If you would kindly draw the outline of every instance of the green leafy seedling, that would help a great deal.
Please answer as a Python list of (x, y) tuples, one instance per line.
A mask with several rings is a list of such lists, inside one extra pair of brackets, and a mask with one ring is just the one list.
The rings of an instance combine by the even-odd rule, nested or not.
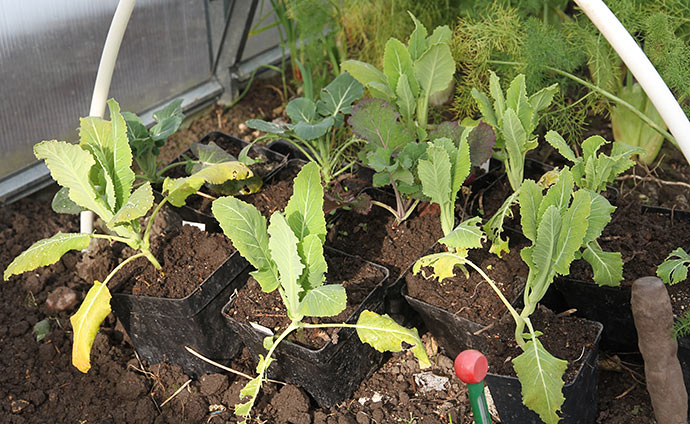
[(336, 78), (321, 91), (319, 100), (315, 102), (309, 98), (302, 97), (291, 100), (286, 107), (286, 112), (290, 118), (291, 122), (278, 124), (257, 119), (247, 120), (247, 126), (267, 133), (261, 140), (270, 140), (287, 139), (310, 161), (318, 164), (323, 178), (327, 185), (338, 176), (353, 167), (355, 162), (347, 153), (358, 140), (351, 138), (342, 143), (343, 136), (342, 124), (346, 116), (350, 114), (353, 102), (361, 98), (363, 94), (363, 86), (348, 73), (343, 73)]
[(341, 65), (342, 69), (348, 72), (368, 89), (372, 96), (394, 104), (401, 115), (404, 125), (422, 140), (426, 139), (426, 132), (428, 128), (428, 114), (429, 100), (431, 96), (444, 90), (451, 84), (455, 70), (455, 64), (450, 49), (451, 31), (448, 26), (438, 26), (429, 36), (426, 27), (410, 13), (411, 18), (416, 26), (409, 38), (407, 46), (395, 38), (390, 38), (385, 47), (383, 62), (383, 72), (370, 64), (355, 60), (347, 60)]
[(517, 200), (524, 177), (524, 165), (527, 152), (537, 147), (538, 139), (534, 132), (538, 124), (541, 112), (545, 110), (551, 103), (558, 89), (557, 84), (544, 88), (529, 96), (527, 94), (524, 75), (520, 74), (511, 83), (505, 94), (501, 88), (499, 77), (492, 71), (490, 75), (490, 94), (494, 101), (492, 103), (487, 95), (473, 88), (472, 94), (482, 115), (482, 119), (493, 127), (496, 133), (495, 156), (503, 162), (509, 182), (513, 192), (489, 221), (485, 224), (484, 228), (492, 244), (490, 250), (500, 256), (505, 251), (509, 251), (508, 244), (508, 238), (502, 239), (504, 219), (512, 216), (511, 208)]
[(430, 366), (426, 352), (416, 329), (408, 329), (399, 325), (387, 315), (380, 315), (370, 311), (363, 311), (356, 324), (311, 324), (303, 322), (304, 317), (328, 317), (337, 315), (346, 308), (347, 301), (345, 288), (338, 284), (324, 284), (327, 265), (323, 253), (323, 244), (326, 234), (326, 225), (323, 209), (323, 191), (318, 166), (314, 163), (309, 163), (302, 168), (294, 182), (294, 192), (283, 212), (274, 212), (271, 216), (268, 225), (265, 219), (255, 207), (233, 197), (223, 197), (213, 202), (212, 209), (223, 230), (243, 257), (256, 269), (251, 274), (265, 292), (279, 291), (291, 323), (278, 337), (267, 337), (264, 341), (267, 355), (261, 355), (256, 370), (257, 376), (249, 381), (241, 391), (241, 403), (235, 406), (235, 415), (248, 417), (266, 377), (267, 369), (274, 360), (273, 355), (280, 343), (295, 330), (310, 328), (345, 327), (355, 328), (361, 340), (380, 351), (401, 351), (404, 345), (408, 346), (418, 359), (422, 368)]
[(153, 184), (162, 182), (165, 169), (159, 169), (161, 164), (157, 160), (161, 149), (169, 137), (178, 130), (184, 118), (181, 106), (184, 99), (176, 99), (161, 109), (153, 113), (153, 117), (156, 122), (149, 130), (145, 127), (140, 117), (130, 112), (121, 113), (127, 125), (127, 133), (133, 157), (142, 173), (141, 177)]
[(238, 162), (227, 162), (208, 167), (188, 177), (175, 179), (166, 178), (163, 183), (164, 198), (151, 212), (147, 225), (143, 228), (139, 223), (154, 206), (154, 198), (150, 182), (146, 182), (134, 188), (135, 173), (131, 168), (133, 157), (129, 142), (125, 121), (116, 102), (111, 99), (108, 103), (111, 121), (93, 117), (82, 118), (79, 130), (80, 141), (79, 145), (53, 140), (41, 142), (33, 147), (36, 158), (44, 160), (52, 176), (61, 187), (64, 195), (62, 201), (71, 207), (94, 212), (107, 228), (107, 234), (85, 233), (59, 233), (49, 238), (38, 241), (14, 259), (4, 271), (4, 279), (8, 280), (11, 276), (56, 263), (67, 251), (87, 249), (92, 238), (98, 238), (125, 243), (137, 252), (124, 260), (110, 272), (103, 282), (95, 281), (78, 310), (70, 319), (74, 335), (72, 357), (72, 364), (85, 374), (90, 368), (90, 351), (97, 332), (102, 322), (111, 311), (110, 300), (111, 296), (107, 284), (117, 272), (128, 263), (140, 257), (145, 257), (159, 270), (160, 264), (150, 251), (150, 232), (156, 215), (167, 202), (178, 207), (184, 205), (187, 197), (198, 190), (205, 183), (220, 184), (229, 179), (245, 179), (253, 175), (247, 166)]
[(690, 255), (682, 248), (678, 248), (671, 252), (662, 264), (658, 266), (656, 273), (659, 278), (665, 283), (669, 285), (673, 285), (684, 281), (687, 279), (688, 271), (688, 267), (690, 264)]

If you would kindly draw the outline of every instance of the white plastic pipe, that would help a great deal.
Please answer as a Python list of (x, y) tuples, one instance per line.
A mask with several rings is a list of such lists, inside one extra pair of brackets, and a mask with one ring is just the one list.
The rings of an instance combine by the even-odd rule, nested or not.
[[(136, 2), (136, 0), (120, 0), (115, 12), (109, 31), (107, 35), (100, 62), (93, 91), (89, 115), (102, 118), (104, 116), (105, 108), (113, 73), (123, 36)], [(94, 213), (90, 211), (83, 211), (80, 215), (80, 232), (85, 233), (89, 233), (93, 232)]]
[(654, 105), (676, 140), (686, 160), (690, 163), (690, 123), (685, 114), (668, 87), (637, 43), (602, 0), (575, 0), (576, 3), (597, 27), (615, 50), (632, 73)]

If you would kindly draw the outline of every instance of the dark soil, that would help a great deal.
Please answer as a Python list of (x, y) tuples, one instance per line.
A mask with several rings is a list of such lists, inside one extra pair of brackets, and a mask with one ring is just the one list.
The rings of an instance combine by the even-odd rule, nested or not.
[[(690, 248), (690, 221), (667, 215), (641, 211), (641, 204), (635, 199), (631, 199), (625, 203), (621, 203), (613, 214), (612, 221), (605, 228), (599, 240), (601, 247), (606, 251), (621, 252), (624, 265), (623, 272), (624, 279), (622, 284), (631, 285), (635, 279), (645, 276), (656, 275), (656, 268), (663, 262), (670, 252), (679, 247)], [(593, 275), (591, 268), (584, 260), (574, 261), (571, 267), (571, 277), (576, 279), (591, 280)]]
[[(357, 258), (335, 254), (326, 251), (325, 255), (328, 266), (328, 271), (326, 275), (326, 284), (341, 284), (345, 287), (347, 294), (347, 308), (336, 316), (316, 319), (308, 317), (304, 322), (319, 323), (345, 323), (374, 288), (384, 280), (385, 274), (381, 269)], [(234, 307), (230, 312), (230, 316), (241, 322), (247, 323), (254, 322), (272, 330), (276, 334), (280, 334), (290, 323), (283, 301), (277, 290), (270, 293), (265, 293), (254, 279), (250, 278), (248, 284), (238, 292)], [(309, 329), (300, 334), (294, 334), (291, 339), (309, 348), (319, 349), (335, 337), (338, 329)]]
[[(368, 215), (363, 215), (350, 211), (344, 211), (329, 230), (328, 239), (332, 247), (361, 257), (389, 268), (391, 275), (391, 280), (395, 280), (405, 269), (431, 248), (442, 235), (438, 209), (420, 204), (410, 218), (404, 221), (398, 226), (394, 227), (395, 219), (391, 213), (378, 206), (374, 206)], [(389, 204), (395, 204), (385, 193), (374, 191), (371, 197), (383, 199)]]
[[(568, 367), (564, 379), (567, 385), (572, 380), (585, 359), (583, 351), (593, 347), (598, 331), (596, 326), (589, 324), (587, 320), (570, 316), (559, 316), (545, 308), (539, 307), (530, 317), (536, 331), (540, 331), (544, 334), (538, 338), (547, 350), (555, 357), (568, 361)], [(511, 316), (507, 314), (498, 323), (480, 335), (486, 342), (485, 352), (487, 352), (490, 366), (489, 372), (503, 375), (516, 376), (513, 367), (511, 360), (520, 355), (522, 351), (515, 341), (515, 322)]]
[[(497, 320), (506, 313), (507, 309), (488, 283), (473, 269), (468, 266), (469, 278), (466, 278), (460, 269), (456, 268), (455, 277), (446, 279), (441, 282), (431, 276), (433, 269), (421, 270), (432, 278), (425, 279), (422, 274), (414, 275), (410, 272), (406, 276), (408, 295), (480, 324), (487, 325)], [(488, 252), (488, 248), (471, 250), (468, 258), (482, 269), (496, 284), (509, 301), (514, 302), (522, 292), (529, 270), (520, 257), (520, 251), (524, 244), (512, 246), (509, 253), (504, 253), (501, 259)]]
[(228, 259), (235, 250), (230, 241), (222, 234), (209, 234), (195, 227), (186, 225), (158, 239), (152, 246), (152, 252), (162, 266), (159, 271), (145, 258), (139, 258), (124, 266), (113, 279), (113, 285), (119, 287), (122, 283), (122, 291), (131, 293), (138, 296), (147, 296), (180, 299), (186, 297), (199, 287), (207, 277)]

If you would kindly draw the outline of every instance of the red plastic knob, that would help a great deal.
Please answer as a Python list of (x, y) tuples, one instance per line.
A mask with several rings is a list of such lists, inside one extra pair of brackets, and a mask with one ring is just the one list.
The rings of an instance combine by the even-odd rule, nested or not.
[(465, 350), (458, 355), (455, 360), (454, 363), (455, 372), (459, 379), (468, 384), (475, 384), (481, 382), (487, 374), (488, 368), (488, 362), (485, 356), (480, 352), (476, 350)]

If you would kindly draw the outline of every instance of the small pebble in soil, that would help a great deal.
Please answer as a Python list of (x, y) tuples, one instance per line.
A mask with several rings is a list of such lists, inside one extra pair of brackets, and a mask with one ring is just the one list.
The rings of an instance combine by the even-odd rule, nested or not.
[(46, 300), (46, 306), (49, 311), (58, 313), (72, 309), (78, 303), (78, 297), (76, 292), (68, 287), (63, 286), (55, 289), (49, 294)]

